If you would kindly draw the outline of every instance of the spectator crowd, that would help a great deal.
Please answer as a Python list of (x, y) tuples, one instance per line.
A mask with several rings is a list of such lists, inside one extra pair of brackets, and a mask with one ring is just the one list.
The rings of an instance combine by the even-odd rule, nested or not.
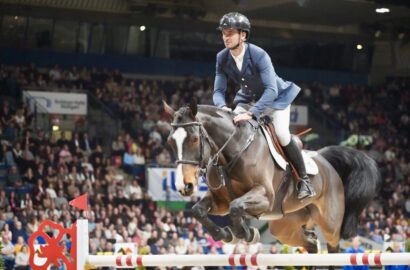
[[(139, 254), (180, 254), (277, 252), (274, 248), (266, 250), (260, 245), (227, 245), (213, 239), (187, 211), (170, 212), (158, 206), (147, 193), (143, 170), (148, 163), (163, 167), (172, 166), (174, 158), (165, 142), (171, 128), (166, 115), (162, 109), (162, 100), (166, 100), (174, 109), (184, 105), (194, 96), (203, 104), (212, 104), (212, 79), (199, 80), (189, 77), (182, 81), (139, 80), (127, 78), (118, 70), (111, 71), (73, 67), (69, 69), (62, 69), (57, 65), (48, 70), (38, 68), (32, 64), (28, 66), (0, 66), (0, 90), (2, 94), (0, 118), (0, 138), (1, 142), (0, 161), (6, 174), (1, 179), (0, 200), (0, 228), (3, 247), (1, 253), (7, 269), (28, 269), (28, 257), (27, 240), (43, 220), (49, 219), (68, 227), (80, 216), (80, 212), (69, 208), (67, 202), (87, 192), (91, 209), (89, 215), (90, 243), (90, 253), (113, 252), (113, 243), (131, 242), (136, 244)], [(388, 241), (404, 242), (410, 237), (410, 188), (409, 117), (410, 81), (405, 79), (394, 79), (379, 87), (349, 86), (334, 85), (329, 87), (317, 84), (304, 85), (297, 102), (318, 108), (345, 130), (347, 135), (362, 134), (372, 136), (372, 142), (365, 145), (359, 143), (353, 146), (366, 152), (378, 162), (383, 181), (382, 189), (371, 205), (362, 214), (358, 234), (380, 243)], [(79, 91), (86, 89), (100, 101), (109, 107), (122, 123), (123, 132), (109, 145), (102, 145), (97, 133), (93, 137), (85, 131), (61, 132), (57, 135), (48, 130), (34, 130), (32, 123), (35, 116), (28, 106), (22, 102), (22, 89), (52, 89), (56, 88)], [(230, 87), (228, 95), (231, 101), (235, 88)]]

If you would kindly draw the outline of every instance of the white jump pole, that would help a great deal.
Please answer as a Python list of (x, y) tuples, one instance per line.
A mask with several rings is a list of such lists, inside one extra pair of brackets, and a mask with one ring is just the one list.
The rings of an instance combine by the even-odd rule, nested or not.
[(310, 266), (333, 266), (356, 265), (371, 265), (375, 266), (390, 265), (410, 265), (410, 253), (383, 253), (361, 254), (258, 254), (250, 255), (242, 254), (220, 255), (177, 255), (173, 254), (165, 255), (125, 255), (121, 256), (109, 255), (88, 255), (88, 224), (87, 220), (77, 220), (77, 270), (83, 269), (86, 264), (98, 267), (115, 267), (119, 268), (124, 267), (150, 266), (154, 267), (169, 266)]
[(76, 256), (77, 262), (76, 261), (77, 266), (76, 270), (84, 270), (85, 266), (86, 266), (89, 255), (89, 237), (88, 224), (88, 220), (84, 219), (78, 219), (76, 223), (77, 228), (76, 229), (76, 244), (77, 252)]
[(121, 267), (154, 266), (158, 267), (165, 266), (310, 266), (327, 266), (364, 265), (380, 266), (385, 265), (410, 265), (410, 253), (385, 253), (377, 254), (374, 253), (370, 254), (263, 254), (247, 255), (243, 254), (219, 255), (150, 255), (108, 256), (88, 255), (88, 264), (100, 267), (105, 266), (121, 268)]

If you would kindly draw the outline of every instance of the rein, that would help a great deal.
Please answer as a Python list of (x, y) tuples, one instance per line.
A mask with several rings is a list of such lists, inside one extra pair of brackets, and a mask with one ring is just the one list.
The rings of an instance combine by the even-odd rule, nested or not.
[[(252, 132), (249, 136), (244, 145), (231, 161), (227, 162), (222, 152), (228, 145), (237, 133), (237, 128), (235, 128), (223, 145), (218, 149), (216, 145), (213, 140), (209, 137), (202, 123), (197, 120), (192, 122), (177, 124), (172, 123), (171, 126), (177, 128), (182, 127), (197, 126), (199, 127), (200, 143), (200, 156), (199, 160), (190, 160), (180, 159), (176, 160), (176, 164), (188, 164), (195, 165), (200, 167), (202, 173), (206, 173), (207, 169), (211, 166), (215, 167), (218, 173), (218, 178), (220, 178), (220, 184), (214, 188), (208, 181), (207, 183), (208, 187), (212, 190), (217, 190), (221, 188), (226, 185), (226, 178), (228, 178), (228, 175), (242, 154), (249, 146), (252, 142), (254, 140), (257, 129), (258, 129), (256, 125), (252, 125)], [(205, 164), (204, 157), (204, 141), (206, 140), (211, 148), (215, 153), (210, 158), (206, 166)], [(218, 165), (221, 156), (221, 161), (226, 164)], [(231, 188), (228, 189), (232, 196)]]

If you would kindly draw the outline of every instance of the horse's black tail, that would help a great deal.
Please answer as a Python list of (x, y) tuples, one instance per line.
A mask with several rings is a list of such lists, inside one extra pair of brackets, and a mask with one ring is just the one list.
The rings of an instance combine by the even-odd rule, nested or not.
[(378, 194), (381, 183), (381, 177), (375, 161), (364, 153), (351, 148), (340, 146), (329, 146), (318, 151), (335, 169), (343, 181), (345, 192), (345, 211), (341, 231), (341, 237), (346, 239), (356, 235), (357, 231), (359, 216), (363, 210), (374, 197)]

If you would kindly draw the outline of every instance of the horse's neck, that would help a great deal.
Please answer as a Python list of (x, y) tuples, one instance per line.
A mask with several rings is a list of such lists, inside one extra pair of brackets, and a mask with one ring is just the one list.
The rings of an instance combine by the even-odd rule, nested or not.
[(210, 138), (215, 144), (218, 149), (222, 147), (236, 130), (236, 134), (234, 136), (223, 151), (224, 155), (228, 158), (232, 158), (235, 154), (239, 152), (246, 139), (244, 139), (248, 131), (245, 127), (239, 128), (234, 126), (231, 118), (226, 116), (217, 117), (213, 117), (205, 113), (203, 113), (198, 115), (199, 121), (203, 123), (203, 125), (207, 132)]

